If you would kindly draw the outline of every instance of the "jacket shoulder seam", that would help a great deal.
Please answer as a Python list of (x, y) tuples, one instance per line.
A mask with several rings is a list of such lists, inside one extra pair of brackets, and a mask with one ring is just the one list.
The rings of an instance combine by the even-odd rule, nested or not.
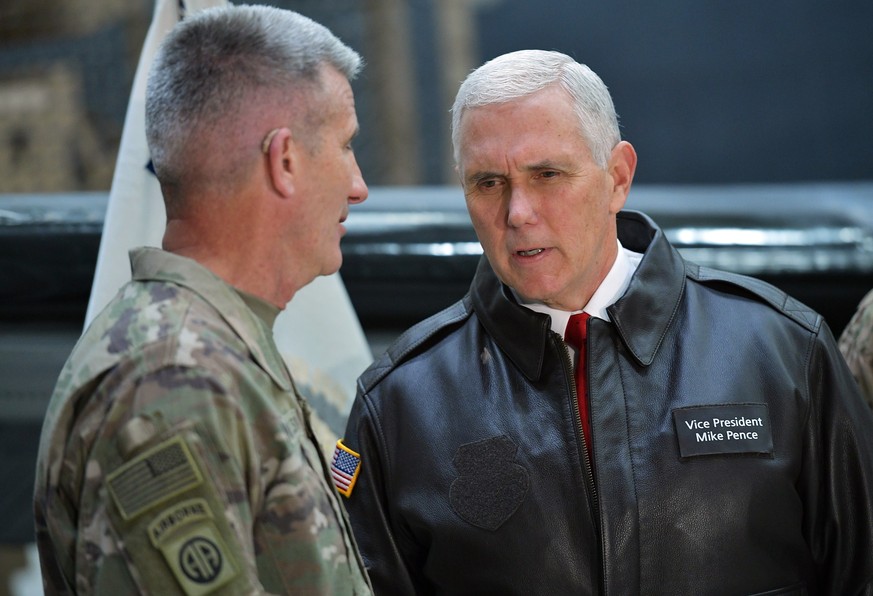
[(822, 319), (821, 315), (768, 282), (751, 277), (699, 265), (694, 268), (688, 268), (688, 275), (697, 281), (703, 283), (719, 282), (733, 285), (747, 292), (799, 324), (812, 333), (817, 334), (822, 324)]
[(461, 300), (411, 327), (394, 341), (383, 356), (371, 365), (359, 379), (360, 391), (367, 393), (376, 385), (393, 369), (405, 360), (421, 346), (430, 340), (442, 330), (467, 319), (472, 311), (469, 293)]

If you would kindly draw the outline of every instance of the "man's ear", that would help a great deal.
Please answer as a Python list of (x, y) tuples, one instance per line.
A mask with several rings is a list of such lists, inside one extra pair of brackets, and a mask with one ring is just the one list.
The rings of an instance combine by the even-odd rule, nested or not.
[(264, 140), (263, 151), (267, 156), (267, 173), (274, 189), (283, 197), (290, 197), (294, 191), (294, 176), (297, 168), (296, 147), (290, 129), (283, 127), (270, 132)]
[(632, 145), (626, 141), (620, 141), (612, 150), (607, 167), (612, 183), (612, 197), (610, 202), (611, 212), (616, 213), (623, 208), (631, 187), (637, 163), (637, 155)]

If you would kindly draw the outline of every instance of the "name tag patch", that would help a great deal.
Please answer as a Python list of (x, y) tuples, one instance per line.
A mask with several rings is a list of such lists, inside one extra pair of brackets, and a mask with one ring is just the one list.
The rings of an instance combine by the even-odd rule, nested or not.
[(679, 444), (680, 456), (684, 458), (707, 455), (728, 454), (736, 454), (773, 455), (773, 441), (768, 408), (767, 404), (749, 403), (751, 404), (729, 404), (687, 407), (673, 410), (673, 416)]

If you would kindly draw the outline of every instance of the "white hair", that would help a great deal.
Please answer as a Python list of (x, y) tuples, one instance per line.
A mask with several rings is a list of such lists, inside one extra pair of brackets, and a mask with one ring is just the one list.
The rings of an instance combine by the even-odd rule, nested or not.
[(612, 150), (621, 140), (616, 112), (609, 92), (602, 80), (588, 67), (559, 52), (539, 50), (521, 50), (502, 55), (487, 62), (472, 72), (461, 85), (452, 108), (452, 140), (455, 162), (459, 163), (460, 124), (464, 111), (471, 108), (512, 101), (535, 93), (553, 84), (559, 84), (569, 95), (580, 124), (580, 132), (598, 165), (605, 168)]

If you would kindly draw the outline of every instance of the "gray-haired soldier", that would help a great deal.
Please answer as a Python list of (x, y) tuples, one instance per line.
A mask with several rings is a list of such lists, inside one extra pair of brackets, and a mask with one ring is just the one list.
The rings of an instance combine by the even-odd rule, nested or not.
[(272, 339), (271, 323), (298, 290), (317, 276), (336, 272), (341, 262), (339, 243), (350, 204), (363, 201), (368, 193), (350, 145), (358, 127), (350, 81), (359, 71), (361, 58), (324, 27), (291, 11), (242, 6), (204, 11), (178, 25), (164, 43), (151, 71), (146, 98), (147, 137), (168, 213), (162, 250), (146, 248), (131, 251), (133, 277), (87, 330), (62, 371), (45, 420), (38, 461), (35, 500), (37, 536), (46, 593), (279, 593), (370, 594), (369, 585), (342, 507), (309, 424), (308, 412)]

